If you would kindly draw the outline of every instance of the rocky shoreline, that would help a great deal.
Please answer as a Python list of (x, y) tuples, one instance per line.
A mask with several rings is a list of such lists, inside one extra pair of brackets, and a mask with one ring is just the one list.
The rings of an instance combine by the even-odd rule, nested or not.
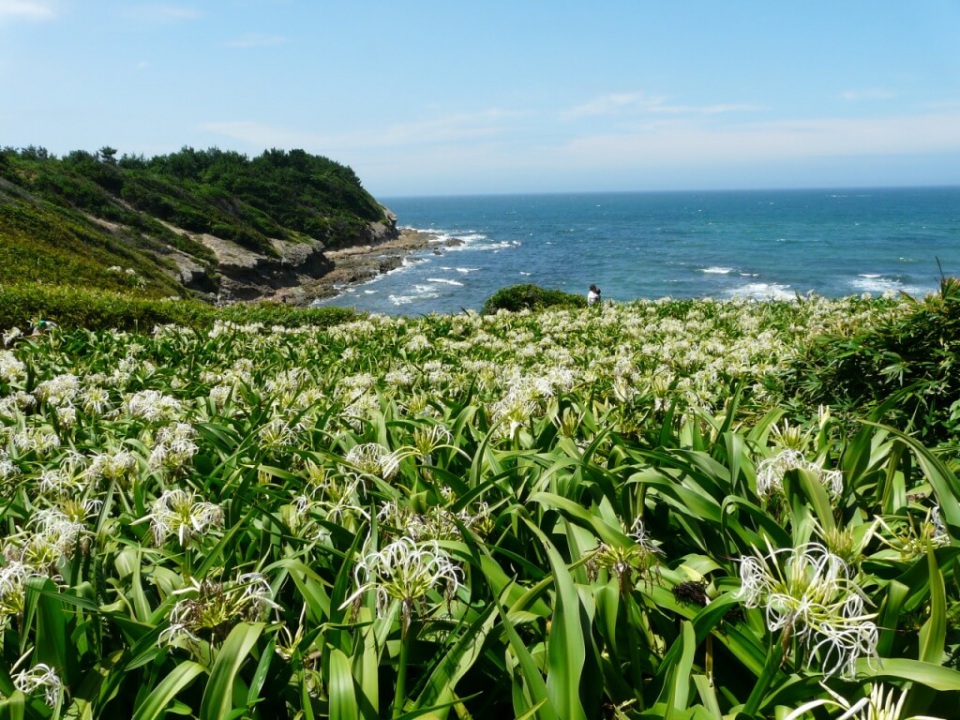
[(461, 245), (464, 241), (454, 238), (440, 240), (438, 235), (403, 227), (396, 237), (371, 244), (359, 245), (323, 252), (323, 257), (329, 264), (321, 275), (308, 279), (295, 286), (282, 288), (272, 292), (265, 293), (262, 299), (300, 306), (308, 306), (316, 300), (332, 298), (340, 294), (344, 288), (366, 283), (381, 275), (401, 267), (405, 258), (414, 253), (433, 248), (434, 254), (442, 254), (444, 248)]

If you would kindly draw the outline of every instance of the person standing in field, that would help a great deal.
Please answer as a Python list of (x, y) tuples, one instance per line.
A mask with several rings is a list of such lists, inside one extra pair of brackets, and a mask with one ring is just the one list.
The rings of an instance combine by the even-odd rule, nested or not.
[(601, 301), (601, 291), (595, 284), (591, 284), (588, 291), (587, 298), (588, 306), (600, 305)]

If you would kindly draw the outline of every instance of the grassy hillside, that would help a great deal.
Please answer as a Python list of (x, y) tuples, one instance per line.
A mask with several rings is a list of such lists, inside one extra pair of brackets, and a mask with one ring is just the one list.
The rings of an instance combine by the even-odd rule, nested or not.
[(152, 158), (121, 156), (108, 146), (95, 153), (75, 151), (59, 159), (38, 148), (0, 150), (0, 283), (25, 282), (78, 285), (120, 291), (134, 287), (147, 296), (183, 294), (173, 256), (209, 272), (211, 288), (215, 283), (215, 257), (197, 238), (208, 233), (266, 256), (276, 256), (271, 239), (291, 241), (321, 240), (328, 248), (346, 245), (358, 239), (369, 223), (387, 221), (384, 209), (366, 192), (351, 169), (333, 161), (299, 151), (270, 150), (253, 159), (239, 153), (185, 148), (177, 153)]

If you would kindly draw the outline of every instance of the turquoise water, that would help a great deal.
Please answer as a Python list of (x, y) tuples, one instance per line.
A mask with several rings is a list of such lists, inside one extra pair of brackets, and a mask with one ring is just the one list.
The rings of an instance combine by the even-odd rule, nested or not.
[(365, 285), (345, 289), (340, 297), (323, 303), (391, 314), (447, 313), (479, 308), (496, 289), (521, 282), (585, 294), (591, 282), (601, 287), (604, 299), (621, 300), (665, 297), (715, 297), (791, 298), (811, 291), (827, 297), (902, 291), (918, 296), (937, 289), (939, 260), (945, 275), (960, 275), (960, 188), (907, 189), (578, 194), (408, 198), (381, 199), (398, 217), (398, 224), (464, 240), (459, 248), (435, 248), (411, 256), (404, 267)]

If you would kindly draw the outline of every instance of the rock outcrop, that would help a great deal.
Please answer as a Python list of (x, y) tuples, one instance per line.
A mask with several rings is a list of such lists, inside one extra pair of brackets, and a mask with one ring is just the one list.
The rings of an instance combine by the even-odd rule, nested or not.
[[(335, 270), (337, 263), (330, 257), (357, 248), (377, 247), (397, 240), (400, 236), (394, 215), (388, 214), (389, 223), (370, 223), (352, 240), (331, 251), (318, 239), (299, 242), (273, 240), (272, 245), (277, 257), (272, 257), (250, 250), (230, 241), (208, 234), (192, 236), (212, 251), (216, 258), (216, 265), (212, 270), (219, 279), (219, 286), (212, 286), (209, 275), (200, 269), (178, 261), (181, 282), (188, 287), (216, 295), (219, 301), (251, 300), (272, 298), (288, 302), (304, 303), (316, 297), (330, 295), (329, 290), (316, 285), (318, 281)], [(401, 259), (397, 257), (387, 262), (393, 267), (399, 266)], [(377, 268), (381, 273), (391, 268)]]

